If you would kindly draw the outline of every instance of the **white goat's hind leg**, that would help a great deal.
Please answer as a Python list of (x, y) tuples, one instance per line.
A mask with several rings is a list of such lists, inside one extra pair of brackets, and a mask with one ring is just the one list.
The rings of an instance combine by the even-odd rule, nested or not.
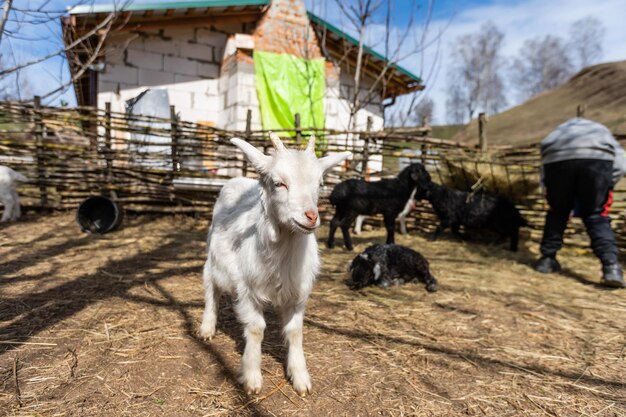
[(220, 292), (214, 283), (211, 274), (209, 262), (207, 261), (205, 264), (203, 272), (203, 281), (205, 292), (205, 307), (199, 333), (202, 338), (210, 339), (215, 335), (216, 327), (220, 296)]
[(14, 203), (13, 208), (13, 212), (11, 218), (12, 221), (18, 220), (21, 215), (21, 210), (20, 205), (19, 196), (15, 190), (14, 189), (11, 193)]
[(244, 334), (246, 341), (241, 363), (240, 374), (239, 382), (243, 384), (244, 390), (249, 394), (256, 394), (260, 393), (263, 381), (261, 371), (261, 347), (266, 325), (261, 307), (244, 297), (236, 302), (235, 309), (239, 320), (243, 323), (244, 329)]
[(294, 389), (301, 397), (311, 392), (311, 380), (306, 365), (303, 348), (303, 324), (304, 306), (285, 306), (281, 308), (281, 313), (283, 324), (283, 330), (288, 346), (287, 374), (293, 385)]
[(362, 215), (358, 215), (355, 222), (354, 232), (356, 235), (360, 235), (362, 230), (362, 225), (367, 216)]

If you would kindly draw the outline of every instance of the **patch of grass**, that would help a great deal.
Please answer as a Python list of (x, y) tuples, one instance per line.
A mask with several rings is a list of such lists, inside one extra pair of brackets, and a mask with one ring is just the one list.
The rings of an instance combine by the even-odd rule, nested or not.
[(154, 403), (160, 406), (162, 406), (166, 404), (166, 400), (162, 398), (157, 398), (153, 399)]

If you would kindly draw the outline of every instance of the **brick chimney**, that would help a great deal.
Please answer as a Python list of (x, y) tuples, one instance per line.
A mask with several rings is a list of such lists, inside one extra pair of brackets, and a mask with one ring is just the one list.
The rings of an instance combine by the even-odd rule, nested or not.
[(253, 34), (255, 41), (255, 50), (276, 53), (286, 53), (307, 59), (322, 58), (316, 35), (309, 21), (304, 3), (300, 0), (272, 0), (270, 7), (258, 24)]

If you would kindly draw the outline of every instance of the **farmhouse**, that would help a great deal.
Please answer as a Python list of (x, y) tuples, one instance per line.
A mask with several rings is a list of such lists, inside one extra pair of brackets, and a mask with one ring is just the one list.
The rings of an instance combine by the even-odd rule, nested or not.
[[(135, 3), (122, 7), (95, 5), (74, 7), (62, 21), (66, 45), (78, 44), (68, 52), (78, 105), (103, 107), (109, 101), (114, 112), (127, 112), (147, 89), (161, 91), (154, 101), (164, 107), (174, 105), (183, 120), (231, 130), (245, 130), (248, 110), (251, 110), (251, 129), (294, 128), (295, 112), (301, 115), (301, 126), (347, 130), (355, 83), (354, 78), (358, 57), (358, 41), (318, 16), (306, 11), (301, 0), (200, 0), (145, 4)], [(391, 64), (381, 55), (365, 45), (363, 49), (359, 98), (365, 105), (356, 112), (356, 129), (365, 128), (369, 116), (374, 130), (383, 128), (383, 107), (399, 96), (423, 88), (420, 78), (398, 65)], [(153, 115), (167, 116), (162, 109)]]

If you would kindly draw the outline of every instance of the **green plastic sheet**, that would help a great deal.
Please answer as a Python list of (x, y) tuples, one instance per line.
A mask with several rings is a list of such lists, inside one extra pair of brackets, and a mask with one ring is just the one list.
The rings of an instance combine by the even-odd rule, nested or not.
[(254, 59), (256, 78), (256, 86), (260, 109), (263, 128), (267, 130), (290, 129), (295, 128), (295, 114), (299, 112), (301, 120), (301, 127), (308, 127), (323, 128), (325, 120), (324, 107), (325, 81), (325, 65), (323, 59), (312, 59), (308, 60), (288, 54), (282, 54), (254, 51)]

